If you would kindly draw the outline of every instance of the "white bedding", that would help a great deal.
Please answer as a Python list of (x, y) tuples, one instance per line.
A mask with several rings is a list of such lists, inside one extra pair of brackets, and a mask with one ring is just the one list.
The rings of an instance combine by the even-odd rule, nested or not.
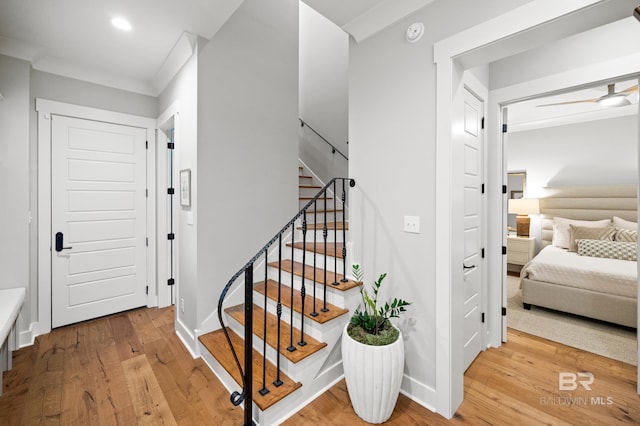
[(580, 288), (598, 292), (633, 298), (637, 298), (637, 262), (624, 260), (579, 256), (577, 253), (549, 245), (522, 268), (521, 277), (533, 280)]

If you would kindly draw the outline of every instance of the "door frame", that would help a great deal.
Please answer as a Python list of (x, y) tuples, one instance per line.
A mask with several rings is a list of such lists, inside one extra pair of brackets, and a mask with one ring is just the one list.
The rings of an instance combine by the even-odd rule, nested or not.
[(156, 306), (158, 302), (157, 292), (156, 265), (157, 240), (156, 236), (156, 154), (155, 119), (139, 116), (43, 99), (36, 97), (37, 126), (38, 132), (37, 141), (38, 159), (37, 166), (38, 172), (37, 191), (38, 195), (37, 222), (38, 229), (37, 244), (38, 321), (32, 325), (31, 341), (38, 335), (51, 332), (51, 302), (52, 280), (51, 257), (52, 253), (51, 186), (51, 115), (58, 115), (132, 126), (146, 129), (146, 134), (149, 145), (147, 153), (147, 168), (146, 175), (148, 192), (146, 217), (149, 242), (146, 257), (146, 266), (147, 280), (150, 290), (147, 296), (147, 306)]
[[(178, 275), (179, 249), (178, 240), (181, 236), (176, 232), (179, 214), (179, 204), (177, 195), (174, 199), (173, 210), (174, 229), (175, 237), (173, 245), (173, 260), (170, 255), (170, 242), (164, 238), (160, 238), (158, 242), (158, 306), (163, 307), (174, 304), (178, 299), (180, 280)], [(176, 99), (166, 110), (162, 112), (156, 120), (157, 136), (157, 178), (158, 186), (162, 187), (169, 182), (169, 176), (167, 172), (167, 167), (169, 159), (169, 149), (164, 145), (165, 131), (172, 127), (174, 128), (174, 140), (178, 141), (174, 147), (173, 168), (173, 176), (174, 190), (177, 183), (177, 169), (179, 152), (180, 130), (179, 122), (180, 102)], [(158, 235), (170, 234), (169, 200), (166, 191), (160, 191), (163, 196), (159, 197), (157, 210), (158, 218), (157, 223)], [(169, 279), (169, 272), (170, 262), (173, 262), (174, 277), (175, 281), (173, 295), (169, 286), (164, 286), (165, 278)], [(177, 309), (174, 316), (177, 320)]]
[[(455, 95), (462, 84), (462, 71), (490, 61), (478, 61), (478, 57), (470, 58), (464, 66), (460, 64), (460, 59), (467, 53), (478, 52), (485, 47), (496, 46), (502, 41), (510, 42), (500, 53), (517, 48), (519, 37), (531, 37), (537, 27), (597, 4), (603, 0), (575, 0), (560, 2), (553, 0), (534, 0), (522, 6), (435, 43), (434, 48), (434, 61), (436, 68), (436, 194), (435, 206), (436, 238), (440, 246), (436, 254), (435, 280), (439, 283), (435, 298), (435, 313), (436, 329), (443, 338), (436, 346), (436, 410), (447, 418), (452, 418), (464, 397), (464, 375), (462, 355), (462, 296), (454, 284), (461, 279), (460, 262), (460, 242), (456, 237), (461, 221), (451, 213), (461, 208), (461, 195), (453, 192), (459, 178), (455, 173), (452, 138), (453, 114)], [(498, 127), (499, 106), (491, 92), (488, 101), (487, 151), (488, 157), (487, 189), (488, 219), (487, 263), (489, 283), (501, 283), (503, 257), (501, 251), (506, 239), (502, 230), (505, 197), (497, 188), (505, 184), (505, 175), (501, 162), (503, 158), (501, 144), (494, 143), (499, 134)], [(489, 293), (487, 315), (490, 345), (501, 346), (501, 291)]]

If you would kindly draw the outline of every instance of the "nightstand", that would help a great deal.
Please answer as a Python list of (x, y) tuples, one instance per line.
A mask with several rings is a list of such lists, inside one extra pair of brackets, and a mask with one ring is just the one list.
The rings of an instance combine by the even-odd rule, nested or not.
[(535, 237), (527, 237), (507, 236), (507, 263), (517, 265), (524, 265), (533, 258), (535, 250)]

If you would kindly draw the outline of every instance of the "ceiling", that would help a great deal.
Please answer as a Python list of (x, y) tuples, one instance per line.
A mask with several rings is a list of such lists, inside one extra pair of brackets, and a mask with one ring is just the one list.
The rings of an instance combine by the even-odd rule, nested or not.
[[(29, 61), (35, 69), (153, 96), (157, 96), (180, 67), (170, 63), (191, 54), (197, 36), (210, 39), (244, 0), (120, 0), (100, 1), (74, 0), (55, 1), (47, 0), (0, 0), (0, 53)], [(435, 0), (310, 0), (304, 1), (360, 41)], [(122, 32), (111, 25), (110, 20), (117, 16), (128, 18), (134, 28), (128, 32)]]

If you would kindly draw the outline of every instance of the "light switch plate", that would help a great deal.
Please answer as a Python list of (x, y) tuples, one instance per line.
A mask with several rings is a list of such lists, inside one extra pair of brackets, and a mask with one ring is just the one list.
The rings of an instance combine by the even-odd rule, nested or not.
[(404, 216), (404, 232), (413, 233), (420, 233), (420, 217), (418, 216)]

